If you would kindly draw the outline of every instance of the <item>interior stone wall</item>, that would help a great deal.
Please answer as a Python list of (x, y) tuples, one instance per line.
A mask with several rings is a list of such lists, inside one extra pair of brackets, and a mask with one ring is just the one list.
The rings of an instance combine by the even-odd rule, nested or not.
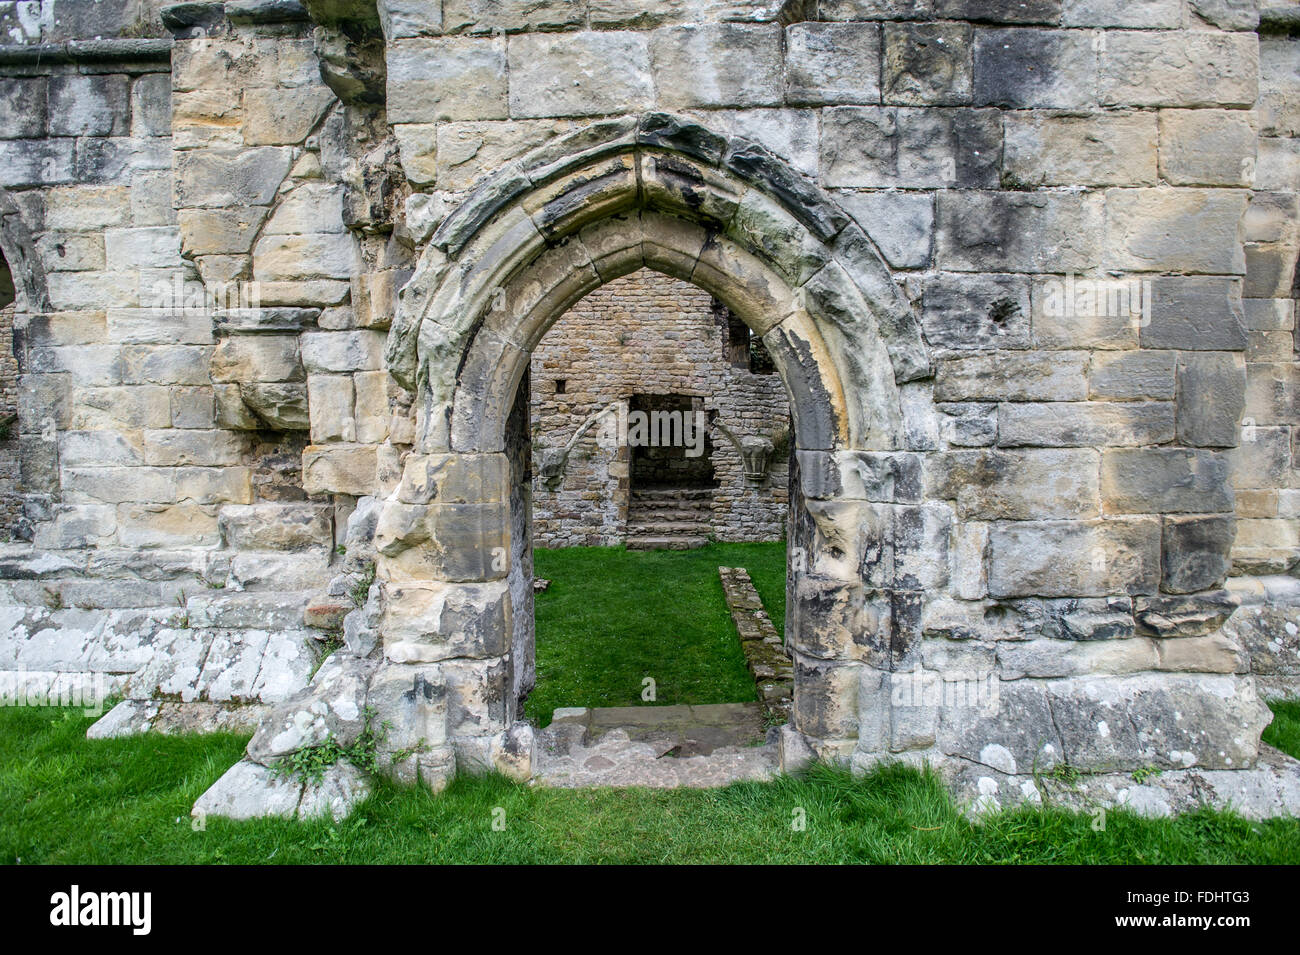
[[(594, 290), (555, 323), (532, 354), (533, 455), (539, 462), (547, 450), (564, 447), (588, 418), (617, 401), (627, 401), (634, 395), (682, 395), (700, 399), (707, 419), (714, 416), (739, 438), (751, 436), (783, 442), (762, 483), (747, 481), (740, 453), (717, 427), (709, 427), (709, 456), (717, 486), (711, 504), (713, 536), (723, 541), (777, 540), (783, 537), (787, 496), (785, 451), (788, 446), (789, 414), (785, 388), (776, 374), (753, 374), (731, 362), (725, 315), (716, 311), (714, 298), (696, 286), (645, 269)], [(553, 490), (535, 464), (533, 496), (535, 539), (540, 546), (616, 545), (625, 539), (630, 478), (628, 449), (618, 446), (616, 413), (593, 427), (569, 455), (561, 482)], [(565, 392), (557, 394), (557, 380), (565, 381)]]

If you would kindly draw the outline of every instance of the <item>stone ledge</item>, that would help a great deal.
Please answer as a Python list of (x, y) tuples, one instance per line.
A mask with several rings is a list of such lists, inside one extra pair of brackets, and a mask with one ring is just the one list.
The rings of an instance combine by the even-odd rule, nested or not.
[[(173, 43), (172, 39), (144, 38), (122, 38), (116, 39), (76, 40), (60, 43), (38, 44), (0, 44), (0, 66), (38, 66), (62, 64), (99, 64), (103, 63), (156, 64), (163, 69), (169, 69)], [(153, 72), (143, 68), (141, 72)]]

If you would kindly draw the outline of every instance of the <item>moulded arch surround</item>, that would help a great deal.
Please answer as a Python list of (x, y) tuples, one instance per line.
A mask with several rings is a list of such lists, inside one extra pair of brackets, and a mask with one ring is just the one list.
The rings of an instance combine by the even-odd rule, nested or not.
[(698, 285), (722, 300), (767, 341), (791, 398), (797, 446), (808, 449), (892, 449), (901, 435), (897, 383), (929, 375), (929, 359), (916, 317), (869, 239), (820, 189), (760, 147), (741, 138), (726, 140), (689, 121), (663, 113), (599, 123), (558, 139), (491, 176), (441, 225), (401, 296), (386, 350), (390, 369), (400, 382), (420, 392), (420, 450), (493, 451), (503, 447), (504, 422), (533, 345), (567, 308), (598, 285), (644, 266)]

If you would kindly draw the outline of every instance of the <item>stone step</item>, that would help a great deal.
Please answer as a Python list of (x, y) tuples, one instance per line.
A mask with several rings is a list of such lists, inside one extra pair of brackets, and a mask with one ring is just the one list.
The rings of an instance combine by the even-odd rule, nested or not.
[(707, 533), (712, 529), (708, 522), (697, 521), (637, 520), (628, 522), (627, 529), (629, 535), (642, 536), (669, 536), (677, 534), (699, 535)]
[(715, 494), (715, 490), (708, 488), (663, 488), (637, 489), (633, 488), (631, 492), (631, 500), (635, 502), (642, 501), (689, 500), (710, 501)]
[(707, 545), (708, 541), (707, 537), (693, 536), (629, 536), (626, 543), (627, 550), (686, 550), (698, 548)]

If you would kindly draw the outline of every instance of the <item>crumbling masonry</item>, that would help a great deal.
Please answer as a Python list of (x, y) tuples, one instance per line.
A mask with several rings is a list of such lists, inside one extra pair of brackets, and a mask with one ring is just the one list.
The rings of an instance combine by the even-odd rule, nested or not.
[(1053, 767), (1071, 766), (1089, 798), (1159, 811), (1229, 799), (1253, 814), (1300, 810), (1297, 768), (1258, 742), (1269, 716), (1261, 695), (1297, 690), (1300, 385), (1294, 338), (1300, 138), (1300, 7), (1266, 0), (662, 0), (234, 0), (159, 7), (150, 0), (0, 4), (0, 248), (13, 281), (20, 486), (0, 489), (21, 506), (0, 556), (0, 668), (30, 685), (93, 672), (126, 698), (93, 733), (220, 725), (257, 726), (246, 756), (199, 803), (224, 815), (343, 813), (367, 783), (346, 761), (315, 786), (271, 773), (276, 762), (331, 735), (346, 749), (375, 718), (389, 725), (377, 757), (382, 773), (439, 787), (457, 770), (533, 775), (538, 754), (520, 706), (534, 682), (529, 477), (545, 463), (529, 444), (529, 356), (553, 322), (592, 291), (645, 268), (704, 290), (763, 340), (789, 401), (788, 646), (796, 696), (778, 751), (788, 770), (817, 757), (864, 769), (886, 759), (928, 763), (984, 806), (1039, 798)]

